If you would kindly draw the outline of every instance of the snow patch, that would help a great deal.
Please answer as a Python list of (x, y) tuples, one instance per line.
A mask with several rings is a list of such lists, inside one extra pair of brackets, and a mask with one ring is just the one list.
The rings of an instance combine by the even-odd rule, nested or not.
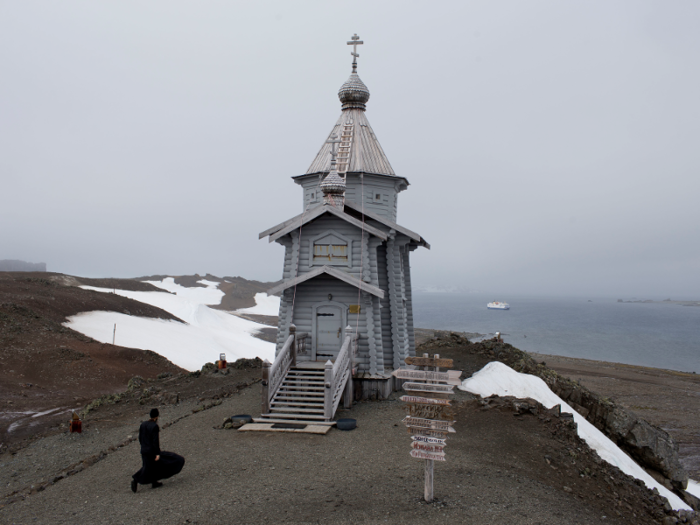
[(656, 488), (662, 496), (666, 497), (674, 509), (693, 510), (681, 499), (655, 480), (641, 467), (600, 431), (579, 414), (558, 396), (552, 392), (543, 380), (533, 375), (519, 373), (501, 362), (491, 362), (471, 377), (464, 380), (458, 388), (485, 397), (492, 395), (505, 396), (513, 396), (517, 398), (533, 398), (549, 409), (560, 403), (562, 411), (572, 413), (577, 424), (578, 435), (603, 459), (629, 475), (641, 480), (651, 489)]
[[(165, 357), (177, 365), (190, 371), (199, 370), (204, 363), (218, 360), (220, 353), (226, 353), (228, 362), (241, 358), (259, 358), (274, 361), (275, 345), (252, 336), (264, 326), (206, 306), (219, 303), (223, 294), (217, 287), (218, 283), (205, 282), (207, 288), (187, 288), (174, 283), (174, 278), (167, 278), (162, 281), (148, 281), (152, 284), (173, 293), (115, 290), (119, 295), (163, 309), (182, 320), (185, 324), (176, 321), (125, 315), (117, 312), (95, 311), (72, 316), (64, 325), (104, 343), (111, 343), (115, 324), (117, 325), (115, 344), (127, 347), (151, 350)], [(114, 293), (112, 289), (81, 286), (83, 288), (105, 293)]]
[(275, 296), (271, 296), (265, 293), (257, 293), (254, 298), (256, 303), (256, 306), (248, 308), (236, 310), (237, 312), (242, 313), (254, 314), (270, 316), (276, 316), (279, 314), (280, 302), (280, 297)]
[[(207, 288), (197, 287), (184, 287), (174, 282), (174, 278), (169, 277), (159, 281), (145, 281), (148, 283), (172, 293), (174, 293), (178, 296), (198, 304), (209, 305), (219, 305), (225, 293), (217, 288), (219, 283), (205, 280), (198, 281), (198, 283), (205, 284)], [(144, 292), (148, 294), (153, 292)], [(102, 292), (102, 289), (97, 290)]]
[(700, 483), (696, 481), (692, 480), (689, 480), (688, 485), (686, 492), (687, 492), (698, 498), (700, 498)]

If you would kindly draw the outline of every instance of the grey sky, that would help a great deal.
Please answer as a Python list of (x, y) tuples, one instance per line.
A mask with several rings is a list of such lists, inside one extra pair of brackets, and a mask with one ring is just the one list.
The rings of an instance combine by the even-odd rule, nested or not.
[(395, 171), (412, 183), (399, 197), (399, 222), (426, 237), (433, 249), (414, 251), (412, 270), (415, 287), (451, 287), (504, 294), (525, 293), (700, 297), (700, 69), (700, 2), (688, 1), (526, 1), (435, 2), (0, 2), (0, 258), (47, 262), (49, 270), (88, 276), (205, 273), (271, 280), (281, 276), (283, 248), (257, 239), (258, 232), (301, 212), (301, 190), (289, 177), (305, 172), (341, 111), (336, 92), (350, 74), (349, 36), (362, 36), (358, 72), (372, 94), (366, 113)]

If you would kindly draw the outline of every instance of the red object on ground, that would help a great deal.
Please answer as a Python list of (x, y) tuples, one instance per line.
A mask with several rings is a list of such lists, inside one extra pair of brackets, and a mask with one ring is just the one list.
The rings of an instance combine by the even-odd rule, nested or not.
[(69, 424), (70, 432), (72, 433), (76, 432), (77, 433), (81, 433), (82, 431), (82, 423), (80, 419), (75, 419), (70, 421), (70, 426)]
[(227, 368), (227, 361), (223, 360), (218, 360), (220, 361), (217, 361), (219, 370), (220, 369), (224, 369)]

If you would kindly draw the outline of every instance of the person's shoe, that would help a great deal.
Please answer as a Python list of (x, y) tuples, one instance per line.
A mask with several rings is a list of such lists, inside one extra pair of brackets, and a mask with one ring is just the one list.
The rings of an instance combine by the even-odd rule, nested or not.
[(137, 482), (134, 478), (131, 482), (131, 488), (132, 492), (136, 493), (137, 491)]
[(159, 482), (155, 482), (153, 483), (152, 484), (152, 488), (158, 488), (163, 486), (163, 484)]

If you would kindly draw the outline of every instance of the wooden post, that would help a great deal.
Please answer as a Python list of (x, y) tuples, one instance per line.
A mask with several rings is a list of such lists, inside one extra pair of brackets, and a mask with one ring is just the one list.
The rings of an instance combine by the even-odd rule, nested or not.
[(111, 344), (115, 345), (116, 331), (116, 326), (117, 326), (115, 322), (114, 326), (113, 337), (113, 343)]
[(296, 326), (292, 323), (289, 328), (290, 335), (294, 337), (291, 348), (291, 367), (296, 367), (297, 352), (296, 341), (297, 343), (296, 336)]
[(262, 367), (262, 414), (268, 414), (270, 410), (269, 390), (270, 370), (271, 364), (268, 360), (264, 360)]
[(434, 468), (434, 460), (425, 459), (425, 473), (424, 494), (424, 498), (427, 503), (431, 503), (434, 497), (433, 490)]
[(353, 369), (352, 361), (350, 361), (348, 367), (349, 365), (349, 372), (348, 377), (343, 396), (344, 400), (344, 408), (349, 409), (352, 407), (353, 395), (353, 382), (352, 367)]
[(333, 399), (333, 379), (334, 381), (333, 373), (333, 363), (329, 360), (325, 363), (324, 376), (324, 416), (327, 422), (332, 419)]
[[(427, 503), (431, 503), (434, 498), (434, 460), (425, 459), (424, 480), (424, 498)], [(439, 354), (435, 354), (434, 357), (435, 359), (439, 358)], [(425, 367), (425, 370), (430, 370), (431, 367)], [(424, 357), (428, 357), (428, 353), (424, 353)], [(432, 381), (427, 381), (428, 385), (432, 383)], [(436, 366), (435, 371), (439, 370)]]

